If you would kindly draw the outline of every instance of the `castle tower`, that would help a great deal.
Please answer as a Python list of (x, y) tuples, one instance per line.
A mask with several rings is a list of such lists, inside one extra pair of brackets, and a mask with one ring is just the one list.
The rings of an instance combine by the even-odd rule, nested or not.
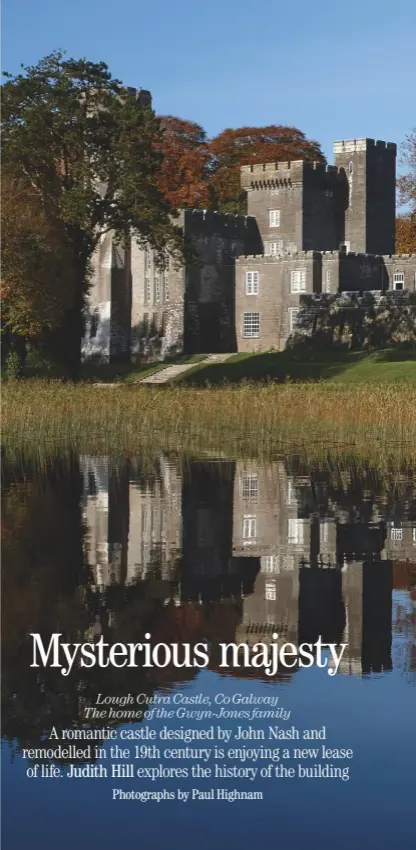
[(289, 162), (278, 162), (241, 166), (241, 185), (248, 195), (248, 214), (255, 217), (263, 243), (264, 254), (278, 255), (286, 252), (338, 250), (344, 232), (343, 221), (346, 191), (344, 170), (321, 163), (300, 160)]
[(395, 202), (396, 180), (396, 144), (370, 139), (351, 139), (334, 142), (334, 164), (345, 171), (349, 185), (349, 195), (345, 215), (345, 228), (344, 243), (348, 250), (359, 253), (374, 254), (393, 254), (395, 249)]

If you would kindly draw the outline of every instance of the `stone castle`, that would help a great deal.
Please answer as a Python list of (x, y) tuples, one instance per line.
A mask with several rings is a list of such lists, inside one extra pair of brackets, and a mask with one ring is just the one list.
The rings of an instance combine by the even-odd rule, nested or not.
[[(201, 210), (182, 209), (177, 222), (199, 261), (179, 268), (170, 263), (163, 271), (157, 267), (151, 250), (141, 249), (134, 240), (127, 248), (118, 245), (110, 232), (104, 235), (95, 254), (83, 345), (83, 357), (99, 356), (107, 360), (168, 357), (183, 353), (282, 350), (295, 330), (303, 294), (416, 290), (416, 255), (395, 255), (396, 144), (364, 138), (334, 142), (334, 166), (305, 161), (281, 162), (241, 166), (241, 187), (247, 192), (248, 216), (241, 216)], [(151, 103), (150, 92), (137, 92), (138, 105)]]

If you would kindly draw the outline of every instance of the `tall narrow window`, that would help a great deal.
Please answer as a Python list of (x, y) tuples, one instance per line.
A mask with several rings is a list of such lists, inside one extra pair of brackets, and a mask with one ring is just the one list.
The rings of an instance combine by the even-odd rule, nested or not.
[(393, 275), (393, 289), (396, 290), (403, 290), (404, 288), (404, 272), (400, 271), (399, 272), (395, 272)]
[(292, 293), (298, 293), (306, 291), (306, 269), (299, 269), (290, 272), (290, 288)]
[(243, 314), (243, 338), (257, 338), (260, 336), (259, 329), (259, 313), (249, 312)]
[(277, 596), (276, 585), (276, 581), (266, 581), (265, 584), (265, 601), (276, 601)]
[(245, 515), (243, 521), (243, 538), (245, 542), (254, 542), (256, 535), (256, 516), (249, 516)]
[(145, 282), (145, 300), (147, 304), (151, 304), (152, 290), (150, 277), (146, 277)]
[(304, 521), (299, 518), (289, 518), (288, 523), (288, 543), (291, 544), (298, 545), (303, 544), (304, 540)]
[(289, 329), (290, 333), (293, 333), (296, 328), (298, 319), (299, 309), (300, 308), (291, 308), (293, 309), (289, 309)]
[(276, 227), (280, 227), (280, 210), (270, 210), (269, 213), (269, 226), (272, 228)]
[(327, 269), (325, 273), (324, 290), (325, 293), (330, 293), (331, 291), (331, 273), (330, 269)]
[(259, 290), (259, 271), (250, 271), (246, 273), (245, 277), (246, 289), (246, 295), (257, 295)]
[(160, 273), (156, 273), (155, 276), (154, 280), (155, 288), (155, 303), (159, 303), (161, 299), (161, 280)]

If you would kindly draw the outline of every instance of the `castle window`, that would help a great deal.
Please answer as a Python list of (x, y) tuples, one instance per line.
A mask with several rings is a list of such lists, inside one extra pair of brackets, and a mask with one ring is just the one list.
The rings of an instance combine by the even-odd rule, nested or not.
[(327, 269), (325, 274), (324, 291), (324, 292), (329, 293), (331, 292), (331, 273), (330, 269)]
[(149, 304), (151, 302), (152, 290), (150, 277), (145, 278), (145, 302)]
[(265, 583), (265, 601), (276, 601), (277, 595), (276, 586), (276, 582), (274, 581), (269, 581)]
[(269, 225), (271, 228), (274, 227), (280, 227), (280, 210), (270, 210), (269, 213)]
[(244, 475), (243, 474), (241, 482), (242, 498), (250, 500), (252, 499), (256, 499), (258, 495), (258, 473), (248, 473)]
[(299, 518), (289, 518), (288, 523), (288, 544), (300, 545), (304, 543), (304, 520)]
[(168, 277), (165, 278), (164, 291), (164, 298), (165, 302), (169, 302), (169, 281)]
[(298, 308), (291, 308), (293, 309), (289, 309), (289, 327), (290, 333), (293, 333), (297, 325), (297, 321), (299, 310)]
[(306, 269), (295, 270), (290, 272), (290, 287), (292, 293), (297, 293), (306, 291)]
[(295, 488), (292, 479), (288, 477), (287, 483), (286, 504), (292, 506), (297, 505), (297, 501)]
[(146, 250), (145, 255), (145, 266), (146, 270), (149, 270), (151, 267), (151, 254), (149, 250)]
[(99, 323), (99, 313), (98, 309), (95, 309), (91, 315), (90, 318), (90, 338), (92, 339), (96, 337), (97, 335)]
[(348, 172), (351, 176), (353, 173), (353, 164), (351, 160), (349, 163), (348, 170)]
[(247, 312), (243, 314), (243, 338), (257, 338), (260, 336), (259, 329), (259, 313), (251, 312)]
[(279, 254), (283, 249), (283, 242), (284, 241), (280, 240), (276, 242), (267, 242), (265, 246), (266, 248), (266, 255), (275, 256)]
[(277, 188), (275, 188), (271, 190), (271, 194), (272, 196), (280, 194), (279, 193), (279, 189)]
[(160, 302), (161, 298), (161, 279), (160, 274), (156, 274), (155, 277), (155, 299), (156, 303)]
[(393, 527), (391, 529), (391, 540), (399, 542), (403, 540), (403, 531), (401, 528)]
[(395, 272), (393, 275), (393, 289), (396, 290), (403, 290), (404, 288), (404, 272)]
[(280, 568), (278, 564), (278, 560), (277, 556), (265, 556), (261, 557), (261, 572), (266, 573), (271, 573), (280, 574)]
[(257, 295), (259, 290), (259, 271), (252, 271), (250, 272), (246, 272), (245, 278), (246, 286), (246, 295)]
[(245, 515), (243, 521), (243, 537), (246, 542), (254, 542), (256, 537), (256, 516), (251, 516)]

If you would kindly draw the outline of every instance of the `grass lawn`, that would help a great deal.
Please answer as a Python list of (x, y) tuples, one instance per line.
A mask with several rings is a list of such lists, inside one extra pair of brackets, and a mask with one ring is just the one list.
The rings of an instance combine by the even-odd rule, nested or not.
[(224, 383), (237, 383), (243, 380), (263, 382), (269, 379), (281, 382), (290, 381), (298, 382), (313, 381), (330, 381), (334, 383), (357, 383), (366, 382), (408, 380), (416, 383), (416, 349), (396, 347), (367, 352), (334, 352), (305, 355), (296, 357), (292, 352), (272, 352), (256, 354), (238, 354), (219, 364), (201, 364), (174, 380), (182, 383), (202, 386)]
[[(88, 362), (82, 365), (81, 381), (85, 382), (133, 384), (153, 373), (164, 369), (173, 364), (190, 364), (193, 368), (174, 379), (171, 383), (198, 386), (217, 385), (225, 383), (235, 384), (245, 380), (261, 383), (271, 380), (279, 382), (295, 382), (328, 381), (334, 383), (353, 383), (406, 380), (416, 382), (416, 349), (397, 346), (369, 352), (332, 351), (315, 353), (267, 352), (256, 354), (235, 354), (223, 363), (204, 363), (205, 354), (182, 355), (162, 362), (136, 364), (126, 363), (103, 364)], [(59, 376), (29, 357), (26, 370), (26, 378), (54, 378)]]
[[(164, 369), (173, 364), (183, 364), (188, 363), (197, 364), (207, 355), (201, 354), (183, 355), (169, 360), (138, 364), (126, 363), (114, 363), (86, 362), (82, 364), (80, 380), (85, 382), (110, 383), (116, 382), (127, 383), (133, 383), (142, 379), (153, 373)], [(37, 357), (29, 354), (25, 370), (25, 378), (60, 378), (59, 372), (51, 368)]]

